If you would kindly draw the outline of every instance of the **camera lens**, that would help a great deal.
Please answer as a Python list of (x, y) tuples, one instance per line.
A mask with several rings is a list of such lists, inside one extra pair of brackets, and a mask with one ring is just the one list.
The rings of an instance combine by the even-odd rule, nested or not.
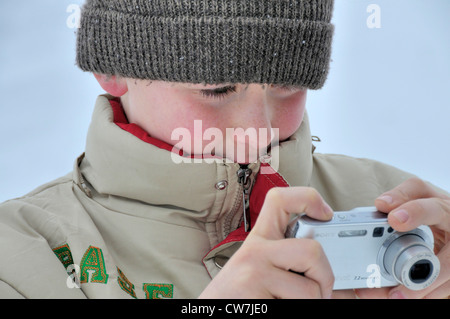
[(417, 283), (422, 283), (427, 280), (432, 272), (433, 266), (431, 262), (427, 260), (421, 260), (417, 262), (411, 267), (409, 274), (409, 276), (412, 282)]
[(385, 252), (383, 261), (385, 269), (397, 282), (412, 290), (418, 290), (423, 289), (430, 285), (436, 278), (440, 269), (440, 265), (438, 259), (420, 236), (413, 234), (406, 234), (397, 238), (389, 244)]

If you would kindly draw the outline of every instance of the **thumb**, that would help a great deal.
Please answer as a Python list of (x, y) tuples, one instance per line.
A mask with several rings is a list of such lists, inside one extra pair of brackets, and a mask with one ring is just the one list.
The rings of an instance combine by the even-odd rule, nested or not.
[(280, 239), (284, 238), (285, 231), (290, 220), (290, 214), (297, 214), (304, 213), (313, 218), (320, 220), (328, 220), (332, 218), (333, 212), (329, 205), (323, 199), (315, 189), (307, 187), (285, 187), (280, 188), (272, 188), (267, 194), (262, 209), (253, 229), (253, 234), (258, 234), (268, 239)]

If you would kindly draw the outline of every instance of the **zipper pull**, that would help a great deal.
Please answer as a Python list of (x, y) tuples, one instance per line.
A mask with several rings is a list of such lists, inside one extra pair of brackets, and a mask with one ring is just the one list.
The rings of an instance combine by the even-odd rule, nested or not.
[(242, 196), (243, 210), (244, 228), (246, 232), (249, 232), (251, 227), (250, 220), (250, 213), (248, 209), (249, 205), (249, 197), (251, 182), (249, 177), (251, 176), (252, 172), (253, 171), (246, 166), (247, 165), (242, 165), (238, 172), (237, 171), (238, 181), (242, 187)]

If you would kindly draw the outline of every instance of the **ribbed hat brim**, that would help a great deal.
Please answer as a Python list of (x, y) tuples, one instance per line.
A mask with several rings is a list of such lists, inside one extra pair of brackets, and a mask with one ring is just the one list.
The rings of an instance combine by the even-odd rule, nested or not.
[(332, 24), (324, 22), (277, 18), (266, 19), (247, 17), (224, 18), (220, 17), (150, 17), (114, 11), (103, 11), (98, 8), (83, 13), (77, 37), (77, 63), (82, 70), (104, 74), (117, 75), (139, 79), (160, 80), (176, 82), (218, 84), (222, 83), (266, 83), (301, 86), (306, 88), (317, 89), (322, 87), (327, 77), (331, 52), (331, 45), (334, 28)]

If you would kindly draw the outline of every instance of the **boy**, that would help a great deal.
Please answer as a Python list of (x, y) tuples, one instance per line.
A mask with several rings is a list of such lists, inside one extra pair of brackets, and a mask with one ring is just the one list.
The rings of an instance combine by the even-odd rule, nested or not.
[[(420, 224), (432, 224), (442, 268), (439, 279), (426, 291), (410, 292), (403, 287), (359, 291), (360, 296), (441, 297), (449, 295), (448, 239), (450, 202), (448, 197), (411, 175), (381, 163), (342, 156), (314, 154), (305, 108), (307, 89), (319, 89), (327, 77), (333, 27), (330, 23), (333, 1), (229, 1), (207, 0), (185, 1), (86, 1), (77, 42), (77, 63), (82, 69), (93, 73), (107, 94), (98, 97), (87, 139), (86, 150), (75, 162), (73, 173), (43, 186), (23, 197), (3, 203), (0, 213), (3, 258), (0, 263), (0, 297), (127, 298), (261, 297), (292, 298), (326, 298), (332, 296), (333, 273), (318, 242), (304, 239), (283, 239), (290, 214), (303, 212), (317, 219), (330, 220), (333, 211), (373, 205), (374, 198), (377, 208), (387, 213), (392, 226), (399, 230), (413, 229)], [(229, 128), (235, 129), (232, 134), (225, 134)], [(300, 276), (288, 270), (304, 273)]]

